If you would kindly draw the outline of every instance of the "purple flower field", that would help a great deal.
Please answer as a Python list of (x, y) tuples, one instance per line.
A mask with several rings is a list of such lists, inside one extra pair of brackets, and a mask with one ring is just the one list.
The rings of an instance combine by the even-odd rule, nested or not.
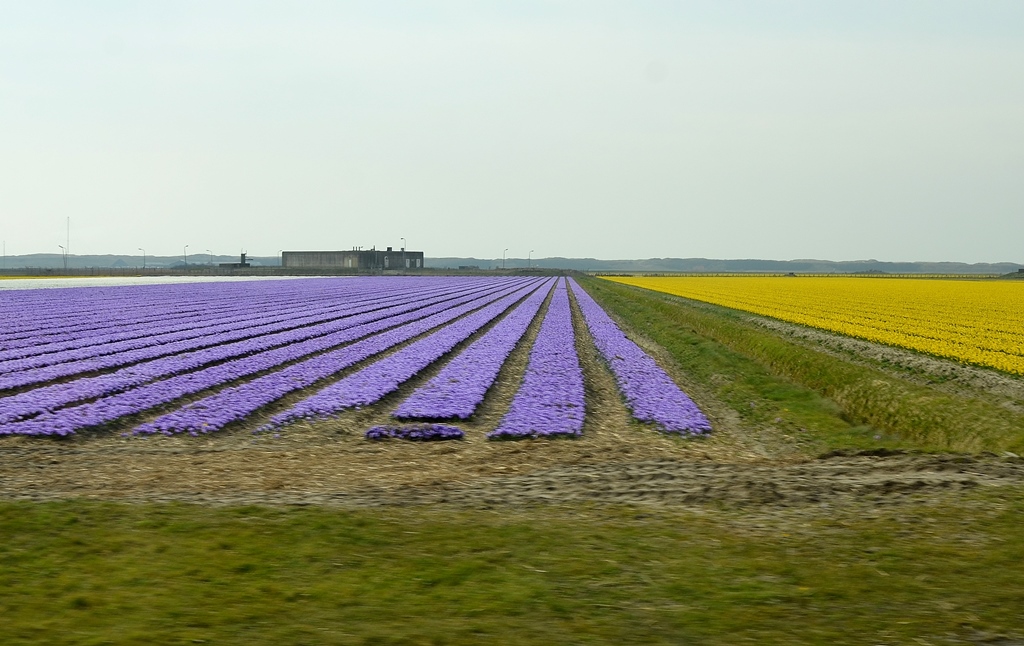
[[(586, 408), (583, 371), (577, 354), (569, 287), (635, 418), (671, 432), (700, 435), (711, 430), (706, 418), (647, 354), (630, 342), (592, 299), (572, 280), (531, 277), (436, 277), (358, 277), (11, 291), (0, 293), (0, 435), (66, 436), (78, 433), (203, 434), (227, 429), (267, 431), (365, 408), (400, 422), (379, 424), (364, 432), (368, 439), (444, 440), (464, 438), (464, 431), (450, 424), (473, 420), (513, 351), (529, 352), (528, 365), (509, 408), (488, 438), (575, 436), (583, 432)], [(522, 347), (532, 325), (537, 332), (531, 348)]]
[(574, 281), (570, 280), (573, 291), (597, 347), (609, 366), (636, 419), (654, 423), (667, 432), (698, 435), (711, 432), (710, 422), (691, 399), (681, 390), (655, 361), (625, 335), (597, 303)]
[(564, 279), (559, 279), (554, 294), (532, 350), (525, 376), (508, 412), (495, 430), (487, 434), (491, 439), (533, 436), (576, 435), (581, 434), (584, 418), (584, 391), (583, 374), (576, 351), (570, 305)]
[(472, 415), (497, 377), (499, 371), (536, 316), (550, 290), (550, 284), (545, 284), (483, 336), (445, 366), (443, 370), (426, 385), (418, 389), (395, 410), (393, 416), (400, 419), (467, 419)]

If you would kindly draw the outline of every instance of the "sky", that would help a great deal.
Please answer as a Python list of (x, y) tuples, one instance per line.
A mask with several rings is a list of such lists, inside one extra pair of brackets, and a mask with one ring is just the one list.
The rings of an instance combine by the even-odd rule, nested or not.
[(407, 246), (433, 257), (592, 257), (608, 259), (666, 257), (995, 262), (1024, 262), (1024, 3), (1019, 0), (761, 0), (484, 2), (187, 1), (0, 1), (0, 235), (8, 255), (60, 251), (70, 218), (70, 253), (175, 255), (189, 244), (189, 253), (272, 255), (285, 251)]

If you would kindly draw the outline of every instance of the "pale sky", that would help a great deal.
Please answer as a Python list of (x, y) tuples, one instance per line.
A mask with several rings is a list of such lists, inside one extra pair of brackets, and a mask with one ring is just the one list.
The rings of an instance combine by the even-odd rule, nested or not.
[(230, 2), (0, 1), (0, 234), (8, 254), (58, 251), (70, 216), (72, 253), (134, 253), (142, 246), (152, 255), (199, 253), (274, 255), (280, 250), (402, 246), (439, 256), (514, 257), (684, 257), (995, 262), (1024, 262), (1024, 2), (1017, 0), (717, 0), (681, 2)]

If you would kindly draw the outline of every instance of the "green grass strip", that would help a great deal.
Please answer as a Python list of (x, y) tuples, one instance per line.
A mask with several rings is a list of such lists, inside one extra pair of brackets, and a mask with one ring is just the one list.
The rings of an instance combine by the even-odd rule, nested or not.
[[(747, 380), (759, 370), (742, 359), (751, 359), (772, 375), (789, 379), (837, 403), (844, 418), (855, 424), (862, 423), (898, 435), (915, 447), (930, 450), (979, 451), (1024, 451), (1024, 416), (983, 400), (958, 397), (909, 382), (863, 365), (858, 365), (796, 343), (741, 319), (724, 307), (689, 305), (684, 299), (602, 280), (586, 279), (585, 287), (607, 310), (667, 349), (683, 368), (709, 381), (713, 378), (700, 363), (711, 359), (715, 370), (726, 372), (731, 380)], [(807, 394), (797, 391), (771, 396), (783, 407), (808, 401)], [(824, 441), (837, 449), (850, 442), (850, 436)], [(827, 406), (819, 402), (815, 404), (823, 413)], [(726, 347), (726, 360), (713, 355), (722, 353)]]
[(1024, 502), (1020, 491), (972, 493), (954, 503), (896, 508), (873, 517), (851, 512), (844, 519), (812, 514), (748, 521), (738, 512), (553, 507), (486, 511), (416, 508), (346, 511), (317, 508), (208, 508), (174, 504), (131, 505), (76, 501), (53, 503), (0, 503), (0, 644), (476, 644), (480, 643), (563, 644), (909, 643), (1021, 631), (1024, 602), (1024, 534), (1018, 530)]

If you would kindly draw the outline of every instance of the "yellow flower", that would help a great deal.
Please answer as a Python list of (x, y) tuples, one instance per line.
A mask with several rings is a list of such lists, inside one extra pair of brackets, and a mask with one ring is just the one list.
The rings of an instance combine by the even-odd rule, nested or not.
[(608, 277), (614, 281), (780, 319), (786, 321), (1018, 374), (1024, 374), (1024, 281), (1005, 281), (909, 278), (809, 277), (688, 276), (684, 277)]

